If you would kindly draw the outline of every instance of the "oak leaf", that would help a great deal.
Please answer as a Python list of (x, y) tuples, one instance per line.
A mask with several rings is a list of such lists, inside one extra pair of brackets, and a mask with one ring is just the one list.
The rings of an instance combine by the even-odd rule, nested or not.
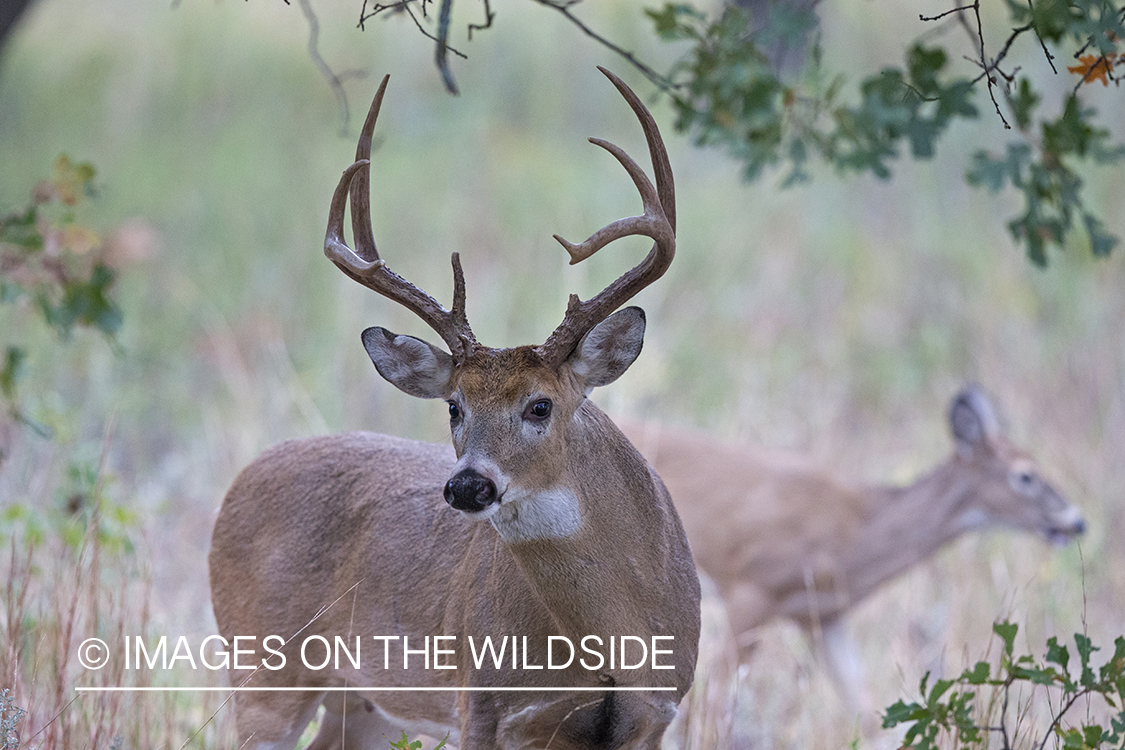
[(1099, 80), (1108, 87), (1109, 78), (1112, 74), (1114, 62), (1113, 56), (1099, 55), (1083, 55), (1079, 57), (1079, 66), (1068, 66), (1068, 71), (1072, 73), (1082, 75), (1084, 82), (1089, 83)]

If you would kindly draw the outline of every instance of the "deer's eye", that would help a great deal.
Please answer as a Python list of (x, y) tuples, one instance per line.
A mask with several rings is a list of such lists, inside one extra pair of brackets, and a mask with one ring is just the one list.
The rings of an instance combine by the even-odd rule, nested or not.
[(451, 421), (455, 421), (461, 416), (461, 412), (457, 404), (453, 401), (449, 401), (448, 404), (449, 415)]
[(525, 419), (529, 419), (539, 421), (544, 420), (551, 415), (552, 407), (552, 402), (548, 399), (539, 399), (528, 406), (525, 412)]
[(1010, 480), (1013, 487), (1019, 491), (1028, 492), (1035, 488), (1037, 481), (1037, 476), (1033, 471), (1023, 470), (1013, 472)]

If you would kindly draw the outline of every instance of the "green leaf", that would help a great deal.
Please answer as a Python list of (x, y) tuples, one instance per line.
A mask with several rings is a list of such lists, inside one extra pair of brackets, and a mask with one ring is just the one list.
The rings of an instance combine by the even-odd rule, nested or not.
[(422, 745), (421, 741), (416, 740), (411, 742), (406, 734), (403, 730), (401, 739), (397, 742), (391, 742), (389, 746), (395, 750), (420, 750)]
[(1045, 685), (1053, 685), (1063, 681), (1058, 672), (1052, 667), (1041, 669), (1028, 669), (1022, 670), (1021, 679), (1026, 679), (1030, 681), (1034, 684)]
[(115, 279), (114, 271), (101, 264), (95, 266), (89, 279), (72, 279), (64, 282), (61, 302), (55, 304), (42, 292), (38, 297), (39, 306), (46, 321), (55, 328), (61, 338), (67, 339), (76, 324), (95, 328), (112, 337), (119, 331), (123, 317), (121, 311), (107, 294)]
[(791, 45), (798, 44), (802, 38), (817, 26), (818, 20), (811, 4), (806, 4), (774, 1), (765, 3), (765, 14), (760, 24), (758, 17), (753, 19), (754, 25), (758, 27), (755, 43), (764, 47), (770, 47), (780, 44)]
[(1066, 672), (1069, 659), (1069, 653), (1067, 647), (1058, 643), (1057, 637), (1053, 636), (1048, 639), (1047, 646), (1046, 661), (1059, 665)]
[(0, 393), (11, 402), (15, 402), (17, 385), (22, 375), (23, 367), (26, 357), (26, 351), (20, 347), (10, 346), (6, 348), (3, 367), (0, 371)]
[(916, 90), (924, 97), (934, 97), (940, 89), (937, 79), (937, 75), (948, 59), (943, 47), (926, 48), (916, 43), (907, 53), (907, 66), (911, 83)]
[(1080, 633), (1075, 634), (1076, 649), (1079, 653), (1081, 666), (1082, 670), (1080, 680), (1080, 684), (1084, 687), (1091, 687), (1095, 684), (1096, 680), (1094, 673), (1089, 664), (1091, 655), (1095, 651), (1101, 650), (1098, 647), (1094, 646), (1088, 637)]
[[(1113, 656), (1102, 667), (1100, 673), (1100, 678), (1102, 682), (1110, 682), (1125, 677), (1125, 636), (1118, 636), (1114, 642), (1115, 648)], [(1125, 698), (1124, 693), (1121, 698)]]
[(1018, 625), (1013, 623), (1005, 622), (993, 623), (993, 632), (1002, 639), (1005, 645), (1004, 649), (1006, 656), (1011, 657), (1014, 647), (1014, 640), (1018, 631)]
[(1065, 729), (1060, 727), (1056, 729), (1056, 734), (1061, 737), (1063, 750), (1084, 750), (1084, 740), (1081, 732), (1077, 728)]
[(1054, 122), (1044, 122), (1042, 126), (1043, 146), (1045, 151), (1059, 157), (1068, 154), (1074, 154), (1082, 158), (1093, 145), (1103, 142), (1107, 137), (1108, 131), (1092, 127), (1089, 123), (1095, 113), (1093, 108), (1082, 108), (1076, 95), (1072, 94), (1068, 98), (1062, 115)]
[(1111, 736), (1106, 741), (1112, 746), (1120, 742), (1125, 746), (1125, 711), (1121, 711), (1116, 717), (1111, 717), (1110, 721), (1113, 732)]
[[(1031, 20), (1038, 38), (1057, 43), (1069, 29), (1071, 21), (1071, 4), (1065, 0), (1037, 0), (1033, 3), (1027, 3), (1031, 8)], [(1014, 11), (1013, 16), (1020, 17)], [(1009, 0), (1009, 8), (1013, 3)]]
[(906, 704), (900, 699), (886, 710), (884, 715), (882, 724), (883, 728), (891, 728), (903, 722), (916, 720), (928, 714), (927, 710), (917, 703)]
[(1034, 111), (1042, 98), (1032, 89), (1028, 78), (1022, 77), (1017, 85), (1015, 94), (1009, 99), (1018, 128), (1025, 131), (1030, 127)]
[(938, 95), (940, 120), (944, 126), (945, 120), (956, 115), (968, 119), (977, 117), (978, 113), (977, 108), (970, 102), (973, 92), (972, 82), (963, 80), (955, 82), (941, 91)]
[(973, 186), (984, 186), (994, 193), (1003, 188), (1008, 178), (1008, 162), (994, 157), (988, 152), (981, 150), (973, 154), (970, 167), (966, 174), (966, 180)]
[(983, 685), (990, 679), (990, 666), (988, 662), (984, 661), (978, 661), (972, 670), (966, 669), (957, 680), (959, 681), (966, 682), (971, 685)]
[(936, 706), (941, 697), (953, 686), (954, 681), (947, 679), (938, 679), (934, 684), (930, 694), (927, 700), (927, 705), (932, 708)]
[(685, 23), (684, 19), (699, 22), (705, 22), (706, 16), (689, 4), (675, 3), (666, 3), (661, 10), (645, 9), (644, 13), (653, 21), (656, 34), (666, 41), (674, 41), (688, 39), (699, 39), (700, 35), (696, 28)]
[(1103, 737), (1107, 734), (1102, 726), (1094, 724), (1095, 725), (1084, 725), (1082, 731), (1084, 746), (1088, 748), (1096, 748), (1103, 742)]
[(1083, 212), (1084, 223), (1089, 236), (1093, 255), (1099, 257), (1108, 256), (1119, 241), (1117, 237), (1107, 232), (1100, 220), (1088, 213)]
[(43, 249), (43, 237), (39, 230), (37, 223), (38, 212), (35, 205), (31, 205), (22, 213), (16, 213), (0, 220), (0, 243), (12, 245), (19, 247), (26, 251), (34, 252)]

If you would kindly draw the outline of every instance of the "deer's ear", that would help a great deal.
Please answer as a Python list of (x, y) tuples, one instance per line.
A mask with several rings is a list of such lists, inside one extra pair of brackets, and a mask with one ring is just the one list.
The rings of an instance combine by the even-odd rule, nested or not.
[(405, 335), (397, 335), (381, 327), (373, 327), (365, 330), (361, 336), (365, 348), (380, 375), (405, 393), (420, 398), (448, 398), (452, 390), (451, 386), (454, 364), (450, 354), (420, 339)]
[(975, 384), (966, 387), (956, 396), (951, 405), (949, 414), (950, 428), (957, 445), (958, 451), (966, 456), (989, 447), (991, 443), (1000, 433), (999, 423), (994, 408), (985, 393)]
[(582, 384), (587, 395), (594, 388), (612, 383), (623, 374), (638, 356), (642, 348), (646, 322), (644, 312), (638, 307), (627, 307), (609, 316), (586, 334), (566, 362)]

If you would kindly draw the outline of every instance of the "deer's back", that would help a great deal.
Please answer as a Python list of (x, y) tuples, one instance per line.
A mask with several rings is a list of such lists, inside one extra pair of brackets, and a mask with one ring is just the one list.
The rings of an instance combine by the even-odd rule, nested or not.
[[(799, 454), (723, 442), (699, 432), (650, 424), (630, 424), (623, 427), (657, 470), (672, 496), (699, 566), (717, 583), (740, 630), (754, 627), (780, 615), (802, 620), (809, 615), (808, 595), (825, 587), (840, 594), (838, 572), (868, 513), (868, 503), (860, 488), (847, 484)], [(832, 596), (833, 606), (839, 607), (848, 597)], [(836, 613), (821, 611), (821, 617)]]

